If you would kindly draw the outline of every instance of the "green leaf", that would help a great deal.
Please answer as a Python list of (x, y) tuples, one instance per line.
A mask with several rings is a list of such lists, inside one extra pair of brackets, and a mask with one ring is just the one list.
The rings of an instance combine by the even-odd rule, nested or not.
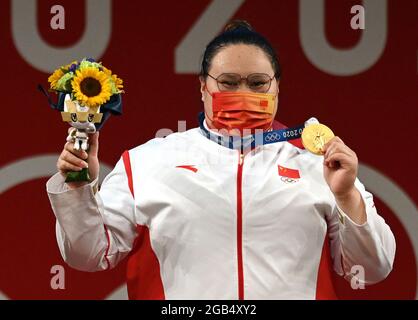
[(114, 94), (115, 94), (119, 93), (115, 83), (110, 77), (109, 81), (111, 89), (112, 96)]
[[(71, 85), (71, 81), (73, 77), (73, 72), (69, 72), (65, 74), (57, 81), (56, 89), (60, 91), (70, 91), (72, 90)], [(69, 85), (68, 87), (68, 83), (69, 81)]]
[(79, 69), (83, 69), (89, 67), (93, 67), (97, 69), (99, 69), (101, 66), (101, 64), (96, 62), (91, 62), (86, 60), (82, 60), (80, 64)]

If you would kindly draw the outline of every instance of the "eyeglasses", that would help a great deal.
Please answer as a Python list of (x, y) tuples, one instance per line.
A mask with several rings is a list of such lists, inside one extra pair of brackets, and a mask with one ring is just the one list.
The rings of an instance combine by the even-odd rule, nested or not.
[(271, 77), (267, 74), (261, 73), (256, 73), (250, 74), (246, 77), (241, 77), (241, 75), (233, 73), (224, 73), (215, 78), (213, 75), (207, 74), (207, 75), (216, 81), (219, 91), (234, 91), (238, 90), (240, 86), (242, 81), (246, 81), (246, 86), (251, 90), (258, 93), (266, 93), (270, 89), (271, 83), (275, 76)]

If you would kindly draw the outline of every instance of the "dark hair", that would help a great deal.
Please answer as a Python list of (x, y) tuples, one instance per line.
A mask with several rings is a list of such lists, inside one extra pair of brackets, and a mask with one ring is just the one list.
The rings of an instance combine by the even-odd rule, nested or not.
[(207, 77), (214, 56), (223, 48), (232, 44), (244, 44), (253, 45), (263, 50), (268, 57), (271, 63), (275, 73), (275, 77), (279, 79), (281, 74), (281, 70), (277, 55), (275, 51), (267, 39), (253, 29), (249, 23), (243, 20), (234, 20), (227, 25), (222, 33), (217, 36), (207, 45), (202, 59), (200, 76)]

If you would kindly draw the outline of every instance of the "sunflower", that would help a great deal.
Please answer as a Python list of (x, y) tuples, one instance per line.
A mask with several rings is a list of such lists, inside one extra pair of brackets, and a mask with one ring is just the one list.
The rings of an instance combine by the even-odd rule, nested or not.
[(111, 90), (112, 94), (117, 94), (124, 93), (123, 88), (123, 84), (122, 86), (123, 81), (115, 75), (111, 75), (109, 79), (110, 81), (111, 86)]
[(104, 72), (100, 71), (93, 67), (88, 67), (81, 69), (77, 70), (75, 75), (72, 81), (72, 85), (73, 93), (77, 101), (81, 104), (90, 107), (96, 107), (105, 103), (110, 99), (111, 94), (111, 87), (110, 83), (109, 78)]
[(114, 94), (123, 93), (123, 80), (119, 78), (118, 78), (116, 74), (112, 74), (112, 71), (109, 69), (103, 66), (101, 67), (104, 73), (111, 79), (112, 93)]
[(113, 74), (112, 76), (112, 80), (113, 80), (117, 88), (120, 92), (123, 92), (123, 80), (119, 78), (118, 78), (116, 74)]
[(112, 71), (109, 69), (103, 66), (100, 68), (102, 68), (104, 73), (110, 77), (112, 75)]
[(56, 88), (57, 90), (57, 83), (64, 74), (63, 70), (60, 68), (56, 70), (55, 70), (53, 74), (48, 78), (48, 82), (50, 82), (50, 88), (55, 90)]

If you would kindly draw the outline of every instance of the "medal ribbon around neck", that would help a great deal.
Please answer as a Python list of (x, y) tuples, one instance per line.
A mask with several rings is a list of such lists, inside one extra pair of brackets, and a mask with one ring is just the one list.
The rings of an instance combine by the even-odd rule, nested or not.
[(231, 149), (235, 149), (243, 151), (249, 148), (254, 149), (256, 146), (269, 144), (279, 142), (292, 140), (300, 138), (305, 127), (305, 125), (302, 125), (295, 127), (277, 130), (268, 131), (258, 134), (254, 134), (241, 137), (242, 136), (223, 135), (212, 132), (205, 128), (204, 123), (205, 116), (204, 112), (199, 112), (199, 126), (203, 134), (209, 139), (215, 142), (220, 145), (227, 147)]

